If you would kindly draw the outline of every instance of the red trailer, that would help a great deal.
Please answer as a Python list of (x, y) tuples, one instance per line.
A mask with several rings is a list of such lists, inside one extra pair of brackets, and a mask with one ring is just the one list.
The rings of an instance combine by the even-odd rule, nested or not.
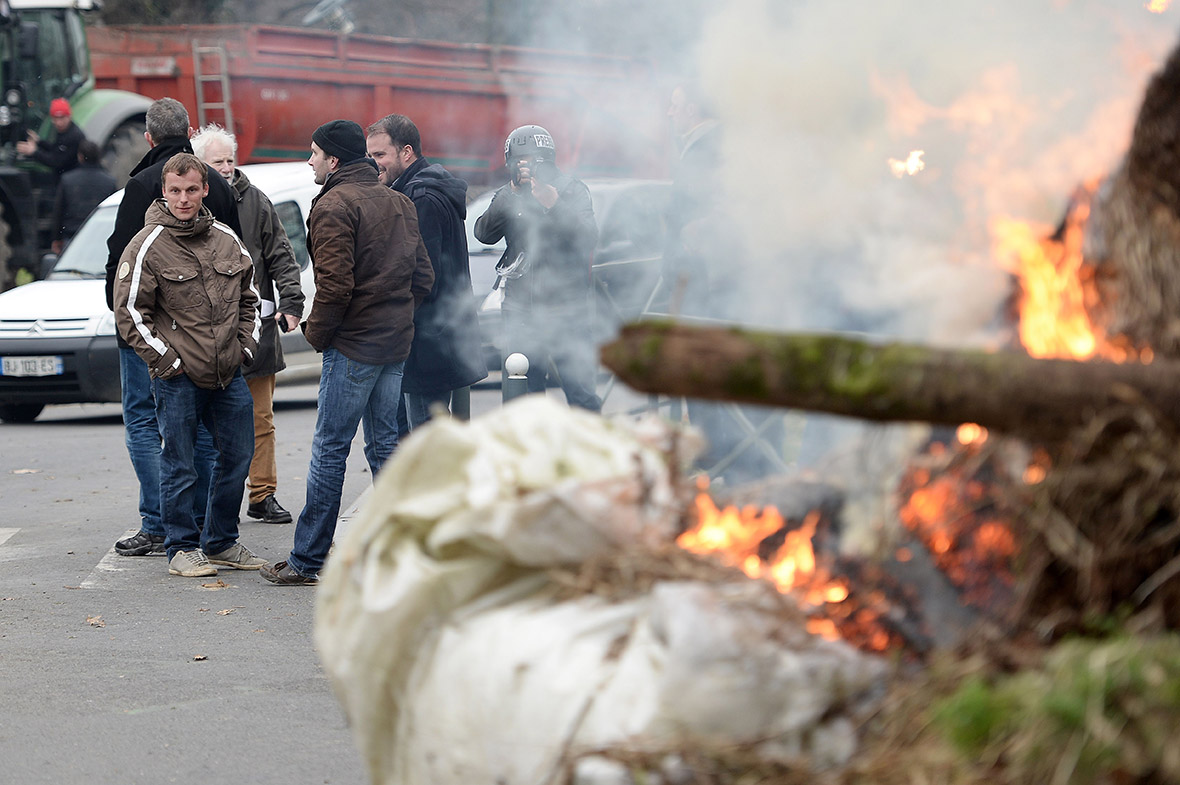
[(649, 63), (630, 58), (344, 34), (314, 29), (256, 26), (197, 25), (158, 27), (124, 26), (91, 27), (87, 32), (97, 86), (117, 88), (155, 98), (170, 96), (184, 103), (197, 123), (220, 122), (238, 135), (240, 162), (265, 162), (306, 158), (313, 129), (329, 119), (348, 118), (365, 125), (393, 111), (409, 116), (421, 129), (425, 154), (474, 183), (487, 184), (501, 178), (503, 139), (513, 127), (534, 123), (547, 127), (558, 141), (558, 164), (579, 175), (662, 176), (666, 167), (665, 97)]

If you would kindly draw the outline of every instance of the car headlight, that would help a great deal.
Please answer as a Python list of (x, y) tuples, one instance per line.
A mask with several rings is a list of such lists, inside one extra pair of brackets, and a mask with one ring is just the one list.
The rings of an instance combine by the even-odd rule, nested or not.
[(117, 331), (115, 317), (114, 313), (109, 313), (100, 317), (96, 330), (96, 335), (101, 336), (116, 335)]

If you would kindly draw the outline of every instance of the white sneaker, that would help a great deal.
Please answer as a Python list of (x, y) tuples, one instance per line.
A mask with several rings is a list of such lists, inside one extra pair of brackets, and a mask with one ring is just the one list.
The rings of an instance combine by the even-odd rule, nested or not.
[(178, 551), (169, 562), (169, 574), (185, 577), (200, 577), (213, 576), (217, 574), (217, 570), (209, 561), (205, 554), (200, 549), (192, 551)]
[(207, 555), (208, 563), (244, 570), (258, 570), (268, 562), (264, 559), (256, 556), (247, 548), (239, 543), (236, 543), (221, 553)]

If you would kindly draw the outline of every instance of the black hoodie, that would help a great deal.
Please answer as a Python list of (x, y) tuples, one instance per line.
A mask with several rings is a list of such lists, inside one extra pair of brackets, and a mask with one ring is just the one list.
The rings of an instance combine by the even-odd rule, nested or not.
[[(114, 228), (108, 239), (108, 260), (106, 264), (106, 299), (108, 307), (113, 310), (114, 277), (121, 256), (127, 245), (144, 226), (146, 212), (155, 200), (162, 196), (162, 171), (166, 162), (180, 152), (193, 153), (187, 138), (172, 137), (161, 140), (148, 151), (132, 171), (119, 206)], [(209, 193), (204, 202), (215, 218), (232, 228), (239, 238), (242, 234), (235, 195), (225, 178), (211, 171), (212, 176), (208, 177)], [(120, 337), (120, 345), (125, 345)]]
[(434, 271), (434, 284), (430, 294), (414, 313), (415, 332), (403, 376), (403, 391), (420, 395), (453, 390), (470, 385), (486, 377), (487, 369), (482, 355), (475, 300), (472, 290), (465, 226), (467, 183), (436, 164), (421, 156), (397, 178), (391, 187), (410, 198), (416, 208), (420, 232)]

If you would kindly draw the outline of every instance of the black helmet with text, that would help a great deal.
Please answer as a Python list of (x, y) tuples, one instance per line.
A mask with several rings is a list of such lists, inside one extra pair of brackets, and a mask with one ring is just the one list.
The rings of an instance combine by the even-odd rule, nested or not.
[(506, 139), (504, 145), (505, 161), (506, 165), (519, 158), (529, 157), (538, 162), (545, 161), (555, 164), (555, 145), (552, 135), (543, 127), (536, 125), (526, 125), (513, 130)]
[(505, 141), (505, 160), (512, 182), (518, 187), (522, 181), (523, 170), (527, 170), (532, 178), (541, 183), (553, 183), (558, 173), (555, 162), (555, 144), (552, 136), (545, 128), (535, 125), (526, 125), (518, 128), (511, 132)]

